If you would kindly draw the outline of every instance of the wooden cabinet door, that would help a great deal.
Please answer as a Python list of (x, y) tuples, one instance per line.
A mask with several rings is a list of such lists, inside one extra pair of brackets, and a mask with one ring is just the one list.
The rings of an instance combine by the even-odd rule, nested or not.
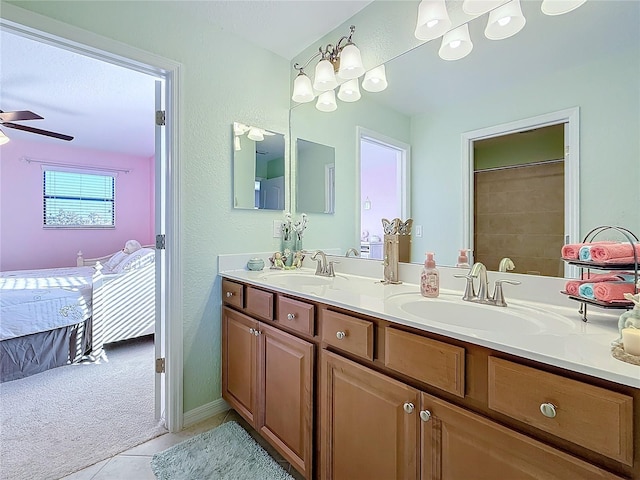
[(320, 422), (321, 434), (321, 478), (328, 480), (396, 480), (418, 478), (418, 410), (419, 392), (409, 386), (327, 351), (323, 350), (321, 354), (320, 402), (321, 416)]
[[(426, 394), (422, 393), (421, 404), (421, 433), (422, 449), (421, 462), (422, 480), (494, 480), (498, 479), (521, 480), (584, 480), (623, 479), (581, 460), (473, 413)], [(430, 417), (423, 412), (430, 412)]]
[(312, 464), (313, 398), (314, 345), (310, 343), (264, 324), (260, 324), (260, 358), (261, 368), (260, 389), (262, 393), (261, 410), (258, 421), (258, 429), (305, 478), (312, 478)]
[(255, 333), (258, 328), (258, 322), (245, 315), (228, 308), (224, 306), (222, 318), (222, 390), (223, 398), (255, 428), (258, 399), (258, 365), (257, 348), (258, 342)]

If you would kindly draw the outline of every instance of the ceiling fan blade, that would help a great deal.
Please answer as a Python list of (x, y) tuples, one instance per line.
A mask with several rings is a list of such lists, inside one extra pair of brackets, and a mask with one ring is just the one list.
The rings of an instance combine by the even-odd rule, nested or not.
[(26, 120), (30, 120), (43, 119), (43, 117), (36, 114), (30, 111), (20, 111), (4, 112), (0, 111), (0, 121), (4, 122), (8, 122)]
[(12, 123), (4, 122), (2, 126), (19, 130), (51, 137), (67, 141), (71, 141), (74, 137), (67, 135), (49, 131), (21, 125)]

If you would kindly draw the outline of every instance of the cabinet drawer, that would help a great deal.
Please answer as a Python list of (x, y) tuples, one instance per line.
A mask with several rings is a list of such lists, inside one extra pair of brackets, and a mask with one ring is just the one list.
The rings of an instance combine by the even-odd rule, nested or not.
[(373, 360), (373, 331), (374, 327), (372, 322), (353, 317), (324, 309), (322, 313), (321, 339), (328, 344), (370, 360)]
[(273, 320), (273, 301), (274, 293), (268, 292), (251, 287), (247, 287), (246, 296), (246, 306), (245, 308), (246, 312), (268, 320)]
[(303, 333), (313, 336), (315, 328), (315, 318), (314, 320), (315, 306), (286, 297), (278, 296), (277, 301), (277, 321), (282, 325)]
[(465, 349), (442, 342), (392, 328), (385, 327), (385, 366), (425, 383), (461, 397), (465, 396)]
[(222, 285), (222, 299), (225, 304), (234, 306), (238, 308), (244, 308), (244, 303), (243, 294), (244, 290), (243, 285), (223, 278)]
[[(577, 444), (629, 465), (633, 464), (633, 401), (632, 397), (574, 380), (493, 357), (489, 357), (489, 373), (488, 404), (491, 409)], [(544, 408), (546, 415), (542, 413)]]

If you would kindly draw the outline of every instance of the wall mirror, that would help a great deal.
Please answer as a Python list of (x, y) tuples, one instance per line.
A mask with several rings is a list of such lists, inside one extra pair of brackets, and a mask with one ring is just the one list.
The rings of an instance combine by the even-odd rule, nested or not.
[(239, 209), (253, 209), (284, 210), (285, 206), (286, 185), (285, 180), (285, 142), (284, 135), (239, 122), (234, 122), (232, 129), (234, 149), (233, 168), (233, 207)]
[[(469, 238), (473, 238), (473, 212), (472, 206), (473, 156), (463, 158), (463, 137), (469, 133), (519, 122), (573, 109), (578, 111), (579, 136), (573, 139), (564, 159), (577, 163), (577, 175), (564, 173), (563, 186), (568, 192), (580, 187), (576, 204), (577, 238), (563, 238), (564, 242), (580, 241), (582, 235), (599, 225), (621, 225), (637, 233), (640, 229), (640, 219), (636, 207), (640, 202), (640, 146), (636, 140), (640, 125), (640, 32), (637, 26), (640, 19), (640, 3), (623, 1), (587, 2), (574, 11), (558, 16), (546, 16), (540, 10), (541, 1), (520, 2), (527, 23), (519, 33), (505, 40), (489, 40), (484, 37), (487, 15), (473, 19), (468, 24), (474, 50), (466, 57), (455, 61), (445, 61), (437, 55), (441, 42), (439, 38), (414, 48), (386, 63), (388, 89), (373, 96), (364, 92), (360, 100), (351, 104), (339, 103), (336, 111), (329, 113), (316, 111), (312, 102), (294, 107), (291, 113), (291, 132), (326, 132), (336, 149), (336, 163), (340, 170), (336, 188), (341, 206), (343, 198), (350, 217), (336, 217), (335, 228), (309, 231), (307, 241), (320, 245), (336, 246), (345, 251), (359, 241), (359, 219), (363, 214), (360, 192), (352, 193), (359, 182), (356, 176), (359, 168), (354, 151), (358, 125), (411, 145), (411, 215), (414, 220), (411, 259), (417, 262), (423, 260), (425, 251), (434, 251), (439, 265), (455, 265), (459, 249), (469, 247)], [(547, 217), (529, 213), (527, 218), (513, 221), (515, 228), (511, 233), (516, 244), (525, 238), (543, 234), (548, 225)], [(495, 242), (489, 245), (499, 259), (501, 245)], [(559, 250), (547, 253), (554, 259), (560, 269)], [(416, 236), (416, 226), (422, 226), (422, 236)], [(468, 141), (466, 148), (473, 153), (473, 144)], [(498, 264), (487, 266), (492, 270), (498, 270)], [(500, 221), (509, 222), (506, 214)]]
[(335, 151), (333, 147), (298, 138), (296, 142), (296, 207), (298, 211), (308, 213), (324, 213), (331, 214), (335, 213)]

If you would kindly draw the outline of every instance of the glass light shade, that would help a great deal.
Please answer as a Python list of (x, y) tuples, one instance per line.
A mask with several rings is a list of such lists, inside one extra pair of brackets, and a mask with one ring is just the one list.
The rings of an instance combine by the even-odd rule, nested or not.
[(330, 90), (322, 93), (318, 96), (318, 99), (316, 104), (316, 108), (321, 111), (326, 112), (331, 112), (337, 110), (337, 105), (335, 95), (335, 90)]
[(378, 92), (382, 91), (386, 89), (388, 85), (386, 77), (385, 65), (383, 64), (365, 73), (364, 79), (362, 83), (362, 88), (370, 92)]
[(321, 92), (332, 90), (337, 86), (337, 81), (335, 75), (333, 64), (327, 59), (323, 59), (316, 65), (313, 86), (314, 89)]
[(541, 7), (542, 12), (547, 15), (559, 15), (564, 14), (576, 9), (586, 2), (586, 0), (543, 0)]
[(339, 89), (338, 96), (339, 99), (345, 102), (354, 102), (360, 99), (361, 97), (358, 80), (357, 78), (353, 78), (342, 84)]
[(439, 37), (448, 31), (451, 26), (451, 22), (446, 7), (445, 0), (422, 0), (419, 6), (417, 24), (415, 31), (415, 37), (421, 40), (427, 41)]
[(364, 74), (365, 72), (361, 58), (360, 50), (355, 45), (350, 43), (343, 47), (340, 53), (340, 65), (338, 75), (342, 78), (347, 80), (357, 78)]
[(472, 15), (481, 15), (499, 6), (505, 2), (505, 0), (464, 0), (462, 7), (465, 14)]
[(457, 28), (446, 33), (443, 37), (440, 49), (439, 50), (439, 55), (442, 59), (450, 61), (460, 59), (468, 55), (473, 50), (473, 44), (470, 37), (467, 23)]
[(248, 134), (248, 138), (254, 141), (263, 141), (264, 139), (263, 131), (260, 129), (255, 127), (251, 127)]
[(9, 137), (7, 137), (0, 129), (0, 145), (2, 145), (7, 143), (10, 141)]
[(300, 72), (294, 81), (292, 100), (299, 103), (306, 103), (312, 101), (314, 97), (311, 81), (307, 75), (302, 72)]
[(488, 22), (485, 31), (485, 36), (492, 40), (499, 40), (507, 38), (516, 34), (524, 27), (526, 20), (521, 12), (520, 0), (513, 0), (508, 3), (490, 12)]

